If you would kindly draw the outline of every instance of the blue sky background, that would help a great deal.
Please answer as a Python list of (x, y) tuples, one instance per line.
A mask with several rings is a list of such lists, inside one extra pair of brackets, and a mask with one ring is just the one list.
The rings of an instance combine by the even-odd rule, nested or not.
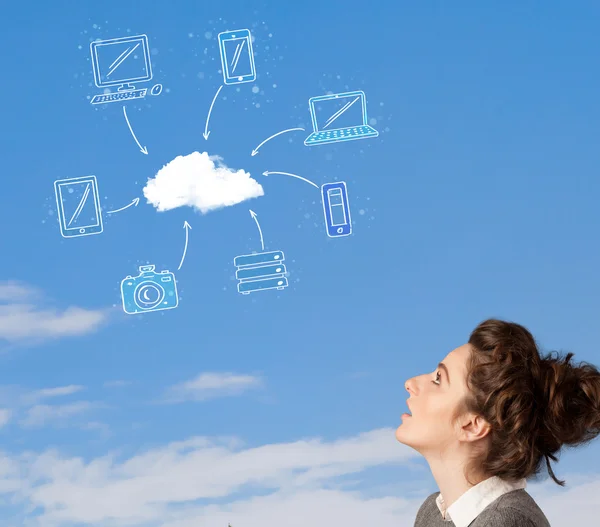
[[(40, 291), (27, 299), (5, 296), (0, 318), (0, 403), (10, 414), (0, 432), (5, 458), (23, 464), (22, 452), (37, 456), (49, 448), (85, 463), (114, 451), (119, 462), (152, 449), (197, 436), (237, 436), (248, 449), (318, 437), (326, 443), (389, 427), (389, 452), (404, 451), (392, 438), (407, 399), (403, 384), (408, 377), (428, 371), (449, 351), (464, 342), (478, 322), (493, 315), (527, 325), (545, 349), (572, 350), (578, 360), (600, 363), (598, 314), (600, 291), (599, 208), (599, 6), (582, 0), (569, 8), (511, 1), (501, 3), (379, 2), (377, 8), (356, 2), (226, 2), (103, 2), (20, 3), (2, 9), (3, 82), (0, 87), (4, 173), (0, 204), (2, 280)], [(264, 188), (265, 196), (203, 215), (189, 207), (159, 213), (143, 199), (142, 188), (168, 161), (196, 151), (222, 156), (227, 166), (248, 171)], [(94, 109), (87, 98), (101, 92), (93, 85), (89, 41), (141, 33), (149, 36), (155, 82), (164, 84), (163, 94), (127, 106), (131, 125), (148, 155), (139, 152), (117, 103)], [(381, 134), (378, 138), (308, 148), (302, 144), (311, 127), (307, 101), (312, 96), (359, 89), (366, 92), (368, 114)], [(140, 197), (140, 205), (105, 218), (103, 234), (63, 240), (57, 222), (53, 180), (96, 174), (104, 211), (119, 208)], [(364, 496), (414, 497), (401, 514), (413, 519), (420, 500), (437, 489), (422, 460), (399, 463), (392, 452), (390, 460), (337, 476), (353, 480)], [(119, 283), (146, 261), (175, 273), (181, 298), (177, 310), (126, 317), (120, 306)], [(233, 257), (260, 249), (260, 237), (248, 210), (257, 212), (267, 249), (285, 251), (291, 287), (244, 296), (237, 293)], [(213, 107), (208, 141), (202, 136), (210, 103), (222, 82), (217, 36), (220, 31), (249, 27), (255, 39), (256, 83), (224, 87)], [(291, 172), (321, 184), (341, 179), (347, 183), (354, 231), (351, 237), (332, 239), (326, 236), (319, 190), (295, 178), (261, 175), (265, 170)], [(83, 517), (43, 516), (50, 509), (19, 479), (18, 490), (1, 490), (0, 516), (18, 526), (37, 517), (41, 525), (84, 525)], [(205, 401), (164, 402), (167, 389), (205, 373), (214, 373), (224, 385)], [(564, 455), (556, 471), (559, 477), (600, 484), (590, 459), (598, 460), (600, 444)], [(264, 482), (265, 488), (238, 488), (232, 493), (198, 502), (235, 505), (236, 500), (269, 493), (278, 485)], [(71, 305), (88, 310), (95, 323), (83, 324), (80, 336), (59, 328), (58, 316), (68, 326)], [(250, 151), (273, 133), (300, 126), (308, 132), (290, 132), (267, 142), (254, 158)], [(187, 525), (158, 515), (136, 525)], [(184, 220), (192, 226), (185, 263), (177, 272), (185, 241)], [(60, 398), (31, 393), (70, 386)], [(228, 380), (239, 380), (241, 388), (231, 396)], [(101, 516), (88, 525), (114, 525)], [(28, 304), (30, 319), (14, 306)], [(206, 390), (191, 391), (187, 397), (205, 397)], [(46, 407), (31, 413), (34, 399)]]

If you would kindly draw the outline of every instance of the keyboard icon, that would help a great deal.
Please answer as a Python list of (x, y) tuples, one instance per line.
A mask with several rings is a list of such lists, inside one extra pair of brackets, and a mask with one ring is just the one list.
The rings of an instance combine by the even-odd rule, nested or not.
[(100, 104), (112, 102), (119, 102), (144, 98), (147, 93), (147, 88), (140, 89), (121, 91), (116, 93), (112, 93), (97, 95), (94, 96), (91, 101), (91, 104)]
[(315, 132), (310, 135), (305, 142), (305, 144), (309, 145), (314, 143), (317, 144), (329, 142), (334, 142), (377, 136), (377, 132), (367, 125), (324, 131)]

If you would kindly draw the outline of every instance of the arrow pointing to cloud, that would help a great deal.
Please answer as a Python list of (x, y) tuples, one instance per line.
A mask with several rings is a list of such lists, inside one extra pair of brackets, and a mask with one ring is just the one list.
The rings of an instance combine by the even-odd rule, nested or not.
[(107, 214), (110, 214), (119, 212), (124, 210), (132, 206), (136, 206), (139, 204), (140, 198), (135, 198), (132, 202), (125, 206), (119, 209), (117, 209), (112, 211), (108, 211)]
[(192, 228), (187, 221), (185, 221), (183, 226), (185, 230), (185, 245), (184, 250), (181, 261), (179, 265), (178, 270), (181, 269), (182, 266), (186, 255), (189, 237), (189, 230), (192, 229)]
[(223, 87), (223, 85), (221, 85), (217, 91), (214, 97), (210, 106), (205, 125), (205, 130), (203, 134), (203, 135), (206, 141), (207, 140), (210, 134), (210, 130), (209, 132), (208, 129), (211, 113), (216, 100), (220, 92)]
[(268, 176), (272, 174), (277, 174), (284, 175), (300, 179), (312, 185), (317, 188), (320, 188), (316, 184), (309, 180), (300, 176), (294, 174), (283, 172), (270, 171), (267, 171), (263, 172), (263, 176)]
[(291, 128), (293, 129), (289, 129), (281, 131), (273, 135), (266, 139), (262, 142), (252, 151), (251, 155), (254, 156), (259, 153), (258, 151), (260, 147), (270, 140), (279, 135), (292, 131), (304, 131), (304, 128)]
[(251, 210), (249, 210), (249, 211), (257, 226), (259, 231), (261, 243), (262, 250), (264, 251), (264, 243), (262, 231), (255, 212)]
[(148, 151), (146, 147), (142, 147), (135, 134), (132, 128), (127, 115), (126, 108), (127, 107), (123, 106), (123, 110), (124, 116), (130, 131), (136, 143), (140, 149), (141, 152), (147, 155)]

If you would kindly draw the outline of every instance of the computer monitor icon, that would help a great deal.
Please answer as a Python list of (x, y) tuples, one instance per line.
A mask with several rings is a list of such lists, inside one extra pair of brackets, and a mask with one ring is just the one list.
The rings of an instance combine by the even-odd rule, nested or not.
[(378, 131), (369, 125), (367, 119), (366, 97), (363, 91), (347, 92), (309, 98), (309, 107), (314, 131), (304, 141), (305, 146), (313, 146), (323, 144), (375, 137), (379, 135)]
[[(107, 88), (118, 86), (117, 93), (106, 93), (94, 96), (91, 103), (96, 104), (144, 98), (147, 92), (146, 88), (137, 89), (133, 83), (137, 83), (150, 81), (153, 76), (147, 34), (133, 36), (95, 41), (90, 44), (90, 48), (95, 85), (100, 88)], [(162, 89), (162, 85), (157, 85), (152, 88), (152, 95), (158, 95)]]

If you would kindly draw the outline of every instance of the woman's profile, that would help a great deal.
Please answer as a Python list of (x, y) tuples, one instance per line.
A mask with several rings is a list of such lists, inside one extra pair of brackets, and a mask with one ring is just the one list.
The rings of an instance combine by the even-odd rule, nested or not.
[(550, 525), (543, 512), (525, 489), (527, 479), (537, 476), (544, 466), (556, 484), (565, 485), (554, 474), (551, 465), (562, 447), (584, 444), (600, 434), (600, 374), (597, 368), (585, 362), (578, 364), (572, 362), (572, 352), (562, 356), (557, 353), (541, 354), (531, 333), (521, 325), (490, 318), (477, 326), (466, 343), (450, 352), (432, 372), (408, 380), (405, 385), (409, 395), (407, 402), (410, 414), (404, 414), (396, 433), (397, 440), (419, 452), (427, 461), (440, 491), (429, 496), (419, 509), (414, 527), (546, 527)]

